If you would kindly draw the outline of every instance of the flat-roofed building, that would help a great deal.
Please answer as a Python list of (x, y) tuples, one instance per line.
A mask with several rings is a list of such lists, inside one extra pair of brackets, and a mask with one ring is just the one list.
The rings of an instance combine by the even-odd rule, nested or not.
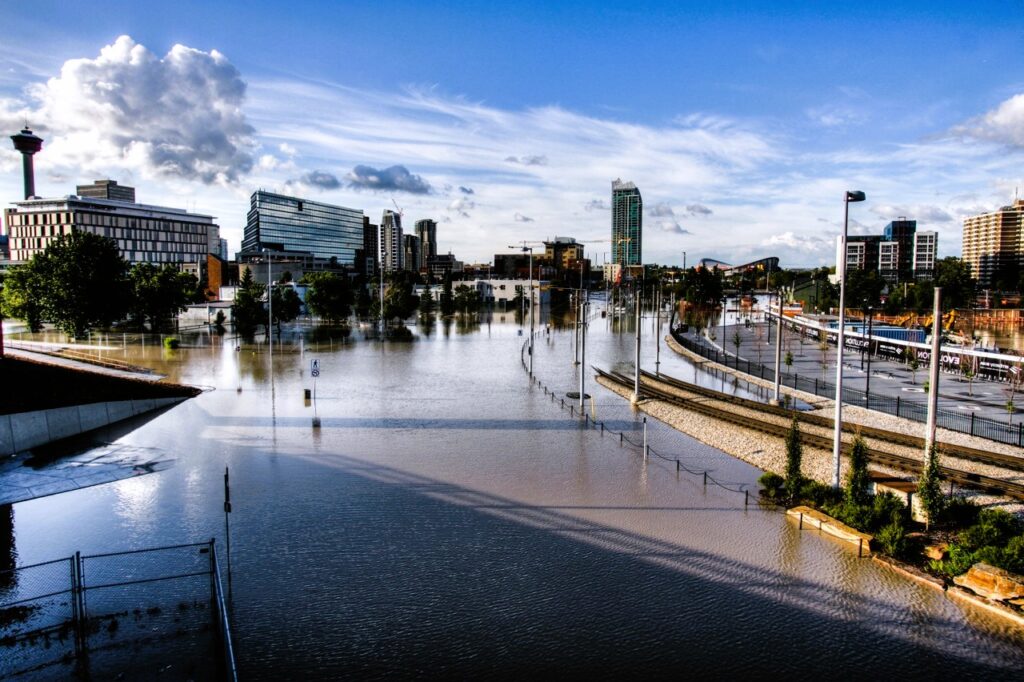
[(345, 266), (355, 266), (356, 251), (363, 248), (363, 211), (260, 190), (252, 193), (242, 243), (242, 253), (247, 256), (260, 253), (265, 250), (280, 253), (308, 254), (317, 260), (332, 261)]
[[(207, 253), (219, 251), (219, 229), (212, 216), (193, 213), (180, 209), (142, 204), (127, 201), (73, 195), (60, 198), (36, 198), (18, 202), (4, 211), (5, 232), (9, 237), (11, 262), (25, 262), (44, 249), (59, 236), (74, 231), (83, 231), (114, 239), (124, 259), (132, 263), (145, 262), (157, 264), (195, 263), (204, 259)], [(131, 190), (134, 197), (134, 188), (119, 186), (121, 190)]]
[(120, 185), (115, 181), (107, 179), (95, 180), (92, 184), (86, 185), (77, 185), (76, 190), (76, 194), (80, 197), (105, 199), (135, 203), (136, 199), (135, 194), (135, 188), (127, 186)]
[(920, 231), (915, 234), (913, 261), (914, 278), (919, 279), (933, 279), (935, 272), (937, 253), (938, 232), (934, 231)]
[(1024, 200), (1017, 199), (1012, 205), (1004, 206), (993, 212), (965, 218), (963, 226), (962, 259), (971, 266), (971, 273), (977, 280), (980, 287), (985, 288), (992, 287), (1002, 272), (1006, 272), (1024, 266), (1024, 204)]

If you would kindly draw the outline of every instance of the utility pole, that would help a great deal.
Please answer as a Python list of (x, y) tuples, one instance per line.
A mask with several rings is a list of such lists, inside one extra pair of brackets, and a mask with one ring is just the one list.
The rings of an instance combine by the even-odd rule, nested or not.
[(931, 349), (931, 355), (929, 369), (928, 405), (925, 440), (925, 463), (935, 442), (936, 436), (936, 420), (939, 386), (940, 345), (941, 335), (941, 287), (935, 287), (934, 292)]
[(632, 404), (638, 404), (640, 393), (640, 371), (641, 335), (641, 290), (637, 287), (634, 302), (636, 314), (635, 361), (634, 393), (632, 399)]
[(583, 315), (581, 324), (580, 345), (580, 356), (581, 358), (579, 372), (579, 409), (581, 414), (584, 414), (585, 406), (585, 360), (587, 312), (586, 310), (588, 303), (582, 303), (581, 308)]
[(782, 312), (782, 300), (780, 291), (779, 296), (779, 303), (777, 335), (775, 354), (774, 402), (777, 405), (781, 404), (780, 396), (781, 368), (781, 353), (783, 329)]

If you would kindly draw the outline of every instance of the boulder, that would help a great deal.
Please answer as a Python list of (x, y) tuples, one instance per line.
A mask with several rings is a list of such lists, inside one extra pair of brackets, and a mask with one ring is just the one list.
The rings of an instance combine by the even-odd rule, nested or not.
[(980, 596), (999, 601), (1005, 601), (1024, 597), (1024, 577), (984, 563), (976, 563), (966, 573), (953, 579), (954, 583), (960, 586), (971, 590)]

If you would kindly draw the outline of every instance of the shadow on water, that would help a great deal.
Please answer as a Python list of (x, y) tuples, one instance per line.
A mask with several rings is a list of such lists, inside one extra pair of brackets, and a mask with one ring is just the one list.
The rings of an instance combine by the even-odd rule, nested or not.
[[(303, 496), (302, 481), (283, 476), (280, 487), (262, 495), (289, 500), (277, 519), (249, 528), (243, 511), (232, 520), (239, 534), (250, 538), (235, 554), (235, 603), (239, 653), (246, 679), (319, 678), (344, 674), (359, 677), (505, 677), (566, 669), (603, 678), (647, 673), (708, 677), (739, 673), (835, 677), (838, 671), (870, 670), (874, 674), (914, 678), (962, 673), (990, 676), (1011, 674), (1024, 661), (1019, 642), (963, 633), (963, 622), (933, 616), (921, 605), (904, 608), (837, 587), (571, 516), (561, 507), (534, 506), (349, 457), (330, 454), (330, 462), (307, 457), (296, 463), (305, 476), (338, 478), (327, 500), (315, 488)], [(752, 513), (739, 508), (715, 511), (726, 525)], [(307, 535), (295, 536), (296, 519), (318, 519)], [(275, 576), (270, 590), (265, 575)]]

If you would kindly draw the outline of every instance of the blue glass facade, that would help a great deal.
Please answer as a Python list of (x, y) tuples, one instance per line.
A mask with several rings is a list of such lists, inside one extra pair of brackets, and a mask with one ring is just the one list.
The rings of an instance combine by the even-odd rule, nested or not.
[(242, 242), (242, 252), (258, 252), (265, 248), (280, 252), (305, 252), (322, 259), (336, 258), (339, 264), (352, 266), (355, 262), (356, 251), (363, 249), (363, 211), (258, 190), (253, 193)]

